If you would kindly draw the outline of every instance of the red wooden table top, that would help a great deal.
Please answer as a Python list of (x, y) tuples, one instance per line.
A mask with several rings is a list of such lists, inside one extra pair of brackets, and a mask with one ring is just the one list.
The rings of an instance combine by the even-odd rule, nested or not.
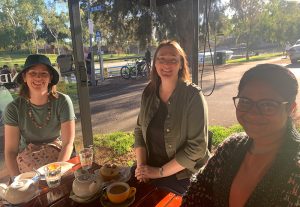
[[(85, 204), (76, 202), (69, 198), (72, 187), (72, 183), (74, 179), (74, 175), (73, 172), (81, 167), (80, 162), (78, 156), (69, 160), (68, 162), (75, 164), (72, 169), (67, 172), (62, 178), (61, 185), (56, 188), (50, 189), (47, 185), (45, 181), (40, 181), (40, 185), (41, 191), (40, 195), (28, 203), (22, 206), (27, 207), (35, 206), (33, 207), (76, 207), (87, 206), (91, 207), (98, 206), (96, 207), (102, 206), (99, 198), (90, 203)], [(167, 189), (158, 188), (150, 184), (140, 183), (132, 176), (128, 183), (131, 186), (136, 187), (137, 191), (135, 197), (135, 202), (130, 206), (135, 207), (141, 206), (144, 207), (175, 207), (180, 206), (182, 197), (165, 190)], [(94, 163), (91, 170), (95, 170), (100, 168), (100, 166)]]

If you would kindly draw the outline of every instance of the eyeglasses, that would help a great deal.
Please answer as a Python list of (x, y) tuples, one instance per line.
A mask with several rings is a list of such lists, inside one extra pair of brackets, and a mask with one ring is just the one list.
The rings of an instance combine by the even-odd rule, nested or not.
[(40, 72), (30, 71), (26, 73), (33, 78), (38, 77), (44, 78), (48, 78), (50, 76), (49, 72), (43, 71), (45, 72)]
[(237, 110), (241, 112), (249, 112), (252, 108), (253, 106), (257, 106), (256, 107), (260, 113), (260, 114), (268, 116), (276, 114), (279, 110), (281, 106), (290, 103), (288, 102), (280, 102), (275, 100), (265, 99), (257, 101), (253, 101), (250, 99), (242, 97), (233, 97), (234, 104)]
[(167, 59), (158, 57), (157, 56), (156, 61), (158, 64), (170, 65), (174, 65), (179, 63), (179, 60), (175, 58), (171, 59)]

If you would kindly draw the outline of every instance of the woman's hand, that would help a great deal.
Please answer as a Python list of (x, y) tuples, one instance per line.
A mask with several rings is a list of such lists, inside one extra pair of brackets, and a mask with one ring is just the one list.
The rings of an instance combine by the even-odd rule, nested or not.
[(137, 166), (136, 172), (136, 176), (137, 178), (148, 179), (146, 180), (159, 178), (161, 177), (159, 172), (159, 168), (158, 167), (154, 167), (147, 165), (142, 165), (138, 167)]
[(141, 182), (147, 183), (149, 180), (149, 179), (144, 177), (144, 175), (142, 171), (142, 167), (140, 167), (145, 165), (138, 165), (135, 170), (135, 176), (138, 181)]

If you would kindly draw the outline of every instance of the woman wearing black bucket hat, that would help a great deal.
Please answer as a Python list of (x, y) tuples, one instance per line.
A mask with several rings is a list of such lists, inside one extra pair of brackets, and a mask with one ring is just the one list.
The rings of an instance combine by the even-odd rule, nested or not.
[(19, 96), (6, 107), (3, 118), (5, 126), (5, 162), (11, 176), (15, 176), (23, 172), (29, 171), (51, 162), (58, 161), (64, 161), (70, 158), (73, 148), (73, 143), (75, 135), (75, 115), (72, 102), (69, 96), (56, 91), (56, 85), (59, 80), (59, 74), (57, 70), (53, 68), (48, 57), (38, 54), (28, 56), (23, 69), (17, 76), (15, 80), (20, 86)]

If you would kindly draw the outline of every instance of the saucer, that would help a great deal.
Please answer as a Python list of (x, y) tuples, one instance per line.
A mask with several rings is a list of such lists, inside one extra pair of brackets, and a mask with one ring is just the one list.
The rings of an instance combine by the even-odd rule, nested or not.
[(100, 172), (100, 169), (95, 170), (94, 173), (95, 174), (99, 176), (99, 177), (103, 182), (103, 186), (107, 186), (113, 182), (126, 182), (130, 180), (131, 176), (131, 168), (129, 167), (120, 167), (120, 169), (119, 176), (115, 179), (114, 179), (107, 181), (103, 181), (103, 178)]
[(110, 201), (108, 199), (105, 195), (102, 195), (100, 199), (101, 205), (105, 207), (127, 207), (131, 205), (135, 200), (135, 196), (132, 197), (127, 199), (127, 200), (121, 203), (117, 204), (113, 203)]
[(78, 203), (89, 203), (95, 200), (101, 195), (102, 189), (103, 188), (99, 188), (99, 189), (95, 194), (91, 196), (86, 198), (78, 197), (78, 196), (74, 194), (73, 190), (71, 190), (69, 198)]

